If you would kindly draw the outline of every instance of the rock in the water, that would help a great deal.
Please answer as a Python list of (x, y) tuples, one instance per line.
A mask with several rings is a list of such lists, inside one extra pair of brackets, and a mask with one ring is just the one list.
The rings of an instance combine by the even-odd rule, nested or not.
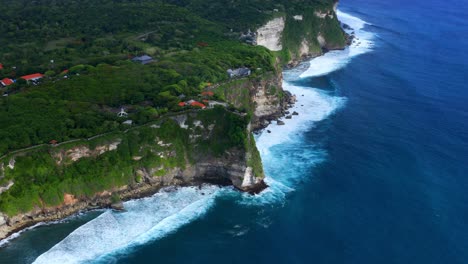
[(285, 123), (283, 121), (279, 120), (277, 121), (277, 125), (285, 125)]
[(295, 110), (292, 114), (293, 115), (297, 115), (295, 116), (299, 115)]
[(290, 115), (288, 116), (284, 117), (287, 119), (292, 119), (292, 116)]
[(124, 211), (125, 209), (122, 201), (121, 201), (111, 204), (111, 208), (114, 210), (119, 211)]
[(271, 133), (271, 131), (269, 130), (267, 130), (267, 133)]

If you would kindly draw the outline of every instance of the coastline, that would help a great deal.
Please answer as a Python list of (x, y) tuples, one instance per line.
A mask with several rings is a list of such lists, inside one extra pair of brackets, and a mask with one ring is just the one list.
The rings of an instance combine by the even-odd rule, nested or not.
[[(0, 232), (0, 247), (6, 246), (11, 240), (16, 238), (15, 234), (20, 234), (28, 230), (58, 221), (59, 222), (79, 214), (86, 213), (97, 210), (117, 209), (113, 207), (112, 194), (117, 194), (122, 202), (140, 199), (153, 196), (164, 188), (174, 188), (194, 186), (199, 187), (205, 184), (209, 184), (217, 186), (231, 186), (235, 189), (241, 192), (246, 192), (252, 195), (258, 194), (269, 187), (263, 179), (260, 182), (245, 190), (239, 188), (231, 183), (223, 182), (197, 182), (194, 184), (186, 184), (186, 183), (166, 185), (160, 182), (153, 183), (149, 182), (145, 182), (130, 186), (125, 186), (116, 190), (110, 190), (97, 195), (91, 199), (82, 200), (71, 205), (67, 205), (60, 207), (47, 208), (44, 210), (36, 210), (35, 212), (24, 214), (27, 220), (19, 220), (10, 226), (7, 231)], [(291, 114), (287, 111), (295, 106), (296, 96), (287, 90), (284, 90), (285, 96), (283, 100), (281, 111), (274, 115), (268, 116), (261, 118), (258, 126), (252, 132), (256, 134), (260, 133), (274, 121), (278, 122), (281, 119)], [(300, 60), (296, 60), (297, 64), (293, 67), (286, 65), (281, 71), (291, 69), (306, 61), (325, 55), (327, 51), (320, 55), (313, 57), (302, 56)]]
[[(159, 192), (163, 188), (168, 187), (179, 188), (177, 187), (200, 186), (207, 183), (205, 182), (195, 182), (195, 184), (189, 184), (181, 182), (180, 184), (170, 184), (166, 185), (161, 182), (145, 182), (130, 186), (125, 186), (117, 190), (113, 190), (97, 195), (91, 199), (80, 201), (71, 205), (66, 205), (57, 210), (57, 207), (51, 208), (47, 208), (36, 214), (33, 213), (25, 214), (27, 221), (19, 221), (10, 226), (8, 231), (0, 232), (0, 247), (9, 243), (10, 239), (14, 239), (15, 234), (20, 234), (30, 228), (34, 228), (39, 227), (43, 224), (47, 224), (56, 221), (60, 221), (78, 214), (85, 213), (96, 210), (107, 209), (112, 208), (112, 193), (116, 193), (120, 197), (121, 201), (135, 200), (151, 196)], [(280, 112), (275, 115), (264, 117), (260, 125), (252, 132), (259, 133), (267, 127), (273, 121), (277, 121), (289, 115), (288, 110), (294, 106), (295, 100), (295, 96), (288, 91), (284, 90), (286, 96), (283, 100), (284, 103)], [(225, 181), (217, 182), (208, 182), (210, 184), (221, 186), (232, 186), (238, 190), (252, 194), (258, 194), (269, 186), (262, 180), (251, 188), (243, 190)], [(286, 65), (281, 71), (294, 68), (306, 61), (326, 55), (329, 51), (345, 49), (349, 44), (348, 42), (346, 46), (340, 49), (324, 50), (320, 55), (303, 56), (294, 60), (292, 64)]]

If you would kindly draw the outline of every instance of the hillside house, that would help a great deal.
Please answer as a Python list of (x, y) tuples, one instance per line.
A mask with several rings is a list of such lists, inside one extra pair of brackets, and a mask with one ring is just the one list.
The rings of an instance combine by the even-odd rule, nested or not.
[(29, 82), (32, 81), (30, 82), (35, 82), (43, 78), (44, 76), (44, 75), (40, 73), (36, 73), (34, 74), (33, 74), (22, 76), (20, 78), (25, 80)]
[(246, 77), (251, 75), (251, 71), (250, 69), (246, 67), (241, 67), (243, 68), (231, 69), (227, 70), (227, 74), (229, 75), (229, 78), (237, 78)]
[(207, 107), (203, 104), (197, 101), (193, 100), (190, 100), (186, 102), (185, 105), (189, 105), (193, 107), (198, 107), (204, 109)]
[(147, 55), (145, 55), (141, 56), (135, 57), (131, 60), (134, 62), (139, 63), (144, 65), (150, 63), (154, 61), (153, 58)]
[(5, 78), (0, 81), (0, 86), (6, 87), (14, 83), (14, 81), (13, 80), (8, 78)]

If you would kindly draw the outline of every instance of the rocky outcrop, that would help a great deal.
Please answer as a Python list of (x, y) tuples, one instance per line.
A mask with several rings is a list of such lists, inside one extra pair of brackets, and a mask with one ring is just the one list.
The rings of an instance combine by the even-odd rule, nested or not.
[[(315, 57), (317, 57), (330, 50), (343, 49), (346, 45), (346, 37), (344, 31), (342, 41), (339, 36), (331, 36), (322, 30), (340, 26), (336, 23), (336, 11), (338, 2), (335, 2), (333, 6), (331, 5), (323, 7), (319, 9), (305, 9), (303, 14), (292, 13), (269, 21), (263, 26), (256, 31), (257, 41), (254, 42), (273, 51), (283, 51), (282, 56), (282, 60), (290, 60), (281, 62), (291, 68), (297, 66), (301, 61)], [(334, 34), (339, 34), (339, 27)]]
[(109, 151), (117, 150), (120, 141), (116, 141), (110, 143), (98, 146), (92, 149), (85, 145), (79, 146), (74, 147), (67, 150), (62, 149), (53, 155), (56, 160), (57, 164), (61, 165), (65, 162), (66, 163), (75, 162), (83, 158), (91, 157), (95, 157), (103, 154)]
[(251, 168), (247, 167), (246, 156), (245, 152), (238, 150), (234, 150), (219, 158), (201, 157), (193, 165), (188, 163), (185, 169), (180, 168), (170, 169), (162, 176), (154, 176), (154, 172), (159, 168), (141, 168), (134, 173), (143, 177), (142, 182), (97, 194), (91, 198), (80, 199), (68, 194), (64, 194), (64, 201), (61, 206), (46, 208), (38, 208), (30, 213), (22, 214), (10, 218), (0, 213), (0, 239), (5, 237), (14, 232), (40, 222), (44, 222), (62, 219), (83, 210), (87, 210), (101, 208), (111, 208), (123, 210), (122, 204), (114, 201), (111, 197), (116, 196), (125, 201), (126, 200), (145, 197), (154, 193), (163, 187), (174, 186), (188, 186), (199, 185), (207, 183), (225, 186), (233, 185), (240, 190), (256, 194), (267, 187), (261, 178), (254, 177)]
[[(176, 186), (197, 186), (203, 184), (212, 184), (226, 186), (233, 186), (242, 191), (252, 193), (257, 193), (268, 187), (263, 181), (263, 175), (256, 175), (248, 164), (251, 157), (251, 150), (238, 147), (231, 147), (220, 156), (212, 155), (208, 153), (192, 153), (190, 160), (186, 158), (185, 166), (166, 167), (162, 164), (152, 166), (148, 165), (138, 165), (134, 170), (134, 182), (127, 185), (97, 193), (92, 197), (87, 196), (79, 197), (65, 193), (61, 204), (53, 207), (37, 206), (30, 212), (9, 217), (0, 212), (0, 240), (12, 233), (38, 223), (62, 219), (83, 210), (88, 210), (100, 208), (112, 208), (118, 210), (124, 210), (120, 201), (145, 197), (153, 194), (163, 187)], [(196, 112), (184, 113), (169, 117), (183, 128), (188, 130), (191, 136), (196, 136), (192, 144), (196, 145), (202, 140), (209, 140), (216, 123), (209, 124), (199, 121)], [(120, 141), (96, 147), (93, 151), (87, 147), (81, 146), (59, 151), (63, 156), (62, 160), (74, 162), (89, 155), (99, 155), (106, 151), (112, 150)], [(162, 158), (174, 157), (175, 153), (172, 149), (173, 145), (156, 137), (152, 146), (147, 146), (145, 153), (151, 152)], [(246, 130), (246, 134), (250, 134), (250, 126)], [(53, 156), (58, 153), (49, 153)]]
[(257, 39), (256, 41), (257, 45), (263, 46), (267, 48), (272, 51), (278, 51), (282, 50), (282, 34), (285, 27), (285, 17), (279, 17), (274, 19), (273, 19), (257, 30)]
[(282, 113), (286, 106), (285, 103), (285, 97), (284, 92), (282, 88), (282, 74), (278, 74), (277, 76), (272, 76), (269, 78), (262, 79), (254, 84), (252, 88), (252, 100), (255, 106), (254, 110), (254, 114), (252, 119), (253, 129), (255, 130), (260, 129), (265, 127), (273, 120), (277, 118), (282, 115)]

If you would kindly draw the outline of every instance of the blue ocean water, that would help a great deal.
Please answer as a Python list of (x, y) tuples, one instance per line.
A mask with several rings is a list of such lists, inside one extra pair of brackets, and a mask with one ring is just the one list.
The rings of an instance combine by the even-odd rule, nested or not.
[(187, 188), (128, 203), (128, 214), (97, 213), (68, 220), (63, 223), (39, 228), (24, 233), (0, 250), (0, 263), (31, 263), (37, 258), (37, 263), (70, 263), (82, 261), (86, 263), (233, 263), (468, 263), (468, 146), (468, 3), (461, 1), (411, 1), (345, 0), (340, 3), (340, 19), (353, 27), (358, 38), (350, 49), (330, 53), (285, 73), (285, 88), (296, 94), (299, 100), (296, 106), (299, 116), (286, 121), (286, 126), (270, 126), (271, 133), (262, 133), (257, 139), (271, 188), (259, 196), (251, 197), (226, 189), (206, 186), (203, 190)]

